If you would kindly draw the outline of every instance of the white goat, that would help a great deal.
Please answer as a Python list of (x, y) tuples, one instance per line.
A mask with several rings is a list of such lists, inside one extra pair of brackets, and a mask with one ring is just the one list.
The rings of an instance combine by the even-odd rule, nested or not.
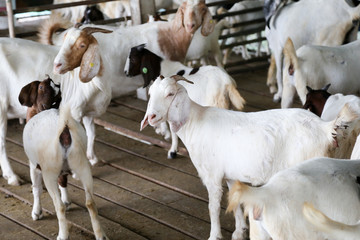
[(210, 52), (214, 56), (217, 66), (223, 67), (223, 55), (220, 48), (219, 41), (219, 37), (221, 34), (223, 28), (230, 28), (231, 24), (227, 20), (223, 19), (216, 24), (214, 29), (211, 34), (207, 36), (203, 36), (200, 30), (197, 30), (194, 35), (186, 54), (186, 61), (192, 61), (200, 59), (203, 65), (209, 65), (209, 60)]
[[(302, 0), (297, 2), (291, 3), (285, 6), (272, 17), (269, 24), (270, 28), (266, 27), (265, 34), (275, 58), (276, 66), (277, 70), (276, 75), (278, 90), (274, 97), (275, 102), (281, 100), (283, 89), (282, 81), (283, 57), (282, 53), (285, 42), (290, 37), (293, 41), (296, 49), (306, 44), (312, 44), (330, 46), (334, 46), (353, 41), (356, 39), (358, 25), (356, 20), (360, 18), (360, 6), (353, 8), (344, 0)], [(272, 88), (275, 87), (276, 83), (268, 83)], [(306, 17), (303, 16), (306, 12)]]
[(332, 47), (308, 45), (302, 46), (296, 52), (292, 40), (289, 38), (285, 44), (284, 49), (284, 63), (283, 82), (284, 86), (281, 105), (282, 108), (286, 108), (291, 107), (296, 91), (302, 102), (305, 103), (307, 91), (306, 86), (316, 89), (318, 89), (330, 83), (331, 87), (328, 92), (332, 93), (355, 94), (360, 94), (360, 83), (357, 78), (360, 74), (360, 69), (358, 65), (358, 60), (360, 57), (360, 40), (355, 41), (342, 46)]
[(86, 206), (90, 214), (92, 226), (97, 240), (108, 239), (101, 227), (96, 206), (94, 201), (93, 190), (93, 181), (90, 166), (86, 156), (86, 135), (84, 130), (80, 123), (76, 121), (71, 117), (70, 110), (61, 106), (60, 111), (54, 109), (42, 111), (30, 119), (25, 126), (23, 134), (24, 149), (30, 161), (30, 176), (31, 176), (34, 199), (32, 214), (33, 220), (38, 220), (42, 218), (42, 209), (40, 201), (41, 194), (43, 189), (42, 184), (42, 175), (46, 187), (53, 201), (59, 223), (59, 231), (57, 239), (68, 239), (69, 235), (69, 227), (65, 215), (65, 206), (61, 199), (58, 187), (58, 177), (64, 173), (68, 174), (75, 173), (82, 183), (84, 187), (86, 199)]
[[(349, 131), (359, 131), (358, 120), (359, 116), (346, 107), (335, 121), (325, 122), (312, 113), (301, 109), (271, 110), (262, 112), (248, 113), (237, 112), (211, 107), (203, 107), (191, 101), (184, 87), (176, 83), (177, 76), (169, 78), (158, 78), (149, 89), (150, 98), (145, 116), (141, 124), (141, 130), (148, 125), (155, 126), (165, 121), (169, 122), (171, 130), (177, 133), (189, 152), (192, 161), (208, 191), (209, 197), (209, 207), (211, 223), (210, 239), (220, 239), (221, 235), (219, 219), (220, 209), (220, 202), (222, 194), (222, 181), (224, 177), (230, 187), (234, 180), (239, 180), (256, 185), (263, 184), (273, 175), (279, 171), (316, 156), (331, 156), (345, 158), (350, 156), (354, 140), (350, 134), (345, 134)], [(233, 239), (242, 239), (243, 232), (246, 225), (240, 210), (238, 206), (236, 217), (236, 229), (233, 235)], [(349, 135), (349, 138), (337, 138), (334, 134), (340, 134), (345, 137)]]
[[(229, 33), (233, 34), (242, 31), (252, 30), (263, 26), (263, 30), (265, 29), (265, 20), (264, 13), (261, 9), (260, 11), (251, 12), (243, 14), (239, 14), (235, 16), (231, 16), (224, 18), (229, 21), (229, 23), (233, 25), (236, 24), (247, 22), (247, 21), (263, 19), (264, 22), (260, 23), (247, 25), (236, 27), (229, 29)], [(264, 0), (250, 0), (246, 1), (242, 1), (235, 4), (232, 8), (227, 11), (228, 13), (239, 11), (252, 9), (264, 6)], [(242, 45), (238, 47), (240, 47), (243, 59), (249, 59), (251, 57), (247, 49), (246, 45)], [(247, 35), (243, 35), (241, 36), (237, 36), (225, 42), (230, 43), (237, 42), (241, 42), (246, 40)], [(225, 65), (233, 48), (227, 48), (224, 57), (223, 62)], [(261, 52), (261, 40), (257, 47), (256, 56), (260, 56)], [(261, 36), (261, 31), (255, 33), (259, 39)]]
[[(120, 27), (110, 36), (95, 35), (96, 40), (100, 42), (107, 41), (107, 49), (102, 50), (103, 54), (111, 55), (106, 57), (110, 62), (110, 57), (115, 54), (117, 55), (111, 61), (117, 63), (105, 70), (112, 71), (116, 76), (116, 80), (111, 81), (112, 96), (113, 98), (134, 92), (139, 87), (142, 85), (142, 79), (139, 77), (131, 79), (126, 77), (123, 71), (128, 54), (129, 49), (140, 44), (146, 43), (147, 48), (163, 58), (179, 61), (184, 61), (189, 46), (193, 35), (197, 29), (201, 26), (201, 33), (208, 36), (213, 30), (215, 24), (212, 20), (212, 17), (205, 4), (204, 0), (189, 0), (182, 3), (177, 12), (175, 18), (172, 22), (165, 22), (159, 21), (128, 27)], [(52, 33), (57, 29), (52, 25), (48, 25), (48, 29), (43, 29), (43, 35), (48, 36), (48, 45), (52, 40)]]
[[(326, 235), (319, 231), (303, 217), (302, 211), (304, 202), (310, 202), (333, 219), (349, 224), (355, 224), (360, 218), (359, 184), (356, 177), (360, 175), (360, 160), (348, 161), (341, 159), (317, 158), (297, 165), (291, 168), (281, 171), (276, 174), (264, 185), (260, 187), (251, 187), (243, 183), (236, 182), (229, 193), (229, 205), (228, 210), (235, 210), (240, 204), (244, 204), (246, 208), (250, 208), (250, 214), (266, 231), (272, 239), (281, 240), (298, 240), (302, 239), (311, 240), (323, 240), (328, 239)], [(345, 237), (343, 239), (350, 239)]]
[(359, 239), (360, 233), (360, 221), (355, 225), (349, 225), (332, 220), (320, 211), (314, 208), (314, 206), (308, 203), (305, 203), (303, 209), (303, 213), (307, 220), (313, 224), (316, 228), (326, 233), (332, 238), (330, 239), (339, 240), (355, 240)]
[[(27, 109), (18, 102), (18, 96), (21, 89), (33, 79), (40, 79), (53, 70), (53, 62), (60, 48), (53, 46), (48, 46), (28, 40), (16, 39), (0, 38), (0, 60), (2, 63), (0, 67), (1, 85), (3, 86), (0, 90), (0, 163), (4, 178), (7, 179), (9, 184), (15, 185), (19, 185), (19, 179), (14, 173), (10, 165), (6, 154), (5, 145), (5, 137), (7, 125), (7, 119), (20, 118), (25, 118)], [(102, 58), (102, 61), (98, 62), (102, 55), (96, 41), (92, 41), (78, 42), (78, 49), (73, 51), (71, 56), (79, 65), (67, 69), (71, 70), (83, 63), (82, 67), (76, 69), (64, 75), (57, 75), (53, 76), (54, 82), (61, 83), (62, 101), (70, 103), (73, 117), (79, 121), (82, 119), (88, 136), (88, 144), (87, 155), (92, 164), (96, 163), (97, 159), (94, 153), (93, 146), (95, 135), (95, 129), (93, 121), (93, 116), (100, 116), (105, 110), (111, 99), (111, 90), (109, 81), (118, 76), (108, 75), (109, 71), (101, 71), (103, 78), (93, 77), (99, 74), (93, 69), (102, 69), (103, 64), (108, 69), (107, 65), (110, 65), (107, 58)], [(96, 31), (109, 32), (102, 29), (88, 28), (80, 32), (91, 41), (91, 34)], [(65, 37), (73, 39), (70, 32)], [(83, 55), (79, 55), (79, 51), (82, 51)], [(88, 66), (93, 63), (94, 67)], [(112, 43), (111, 39), (108, 40)]]
[[(144, 87), (148, 86), (150, 82), (156, 79), (159, 75), (170, 76), (176, 74), (184, 76), (195, 84), (189, 84), (182, 81), (178, 83), (182, 84), (188, 92), (190, 98), (197, 103), (203, 106), (210, 106), (228, 109), (232, 106), (237, 110), (242, 110), (245, 102), (237, 90), (235, 80), (221, 68), (213, 66), (205, 66), (198, 68), (190, 68), (185, 66), (179, 62), (175, 62), (170, 60), (165, 60), (146, 49), (144, 45), (142, 45), (131, 48), (129, 56), (124, 69), (126, 76), (134, 76), (142, 74), (144, 81)], [(172, 158), (176, 157), (178, 145), (178, 136), (171, 130), (172, 144), (170, 149), (168, 152), (168, 158)], [(170, 134), (165, 121), (156, 128), (156, 132), (165, 136), (165, 138), (169, 138)]]

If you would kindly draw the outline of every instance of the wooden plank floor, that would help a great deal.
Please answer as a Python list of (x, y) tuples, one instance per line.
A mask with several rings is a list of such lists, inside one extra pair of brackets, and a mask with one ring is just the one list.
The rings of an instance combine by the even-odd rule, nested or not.
[[(158, 146), (147, 144), (116, 133), (97, 125), (95, 151), (103, 163), (93, 168), (95, 199), (104, 229), (110, 239), (167, 239), (207, 239), (210, 231), (210, 223), (207, 204), (207, 193), (198, 176), (196, 171), (188, 157), (180, 156), (176, 159), (170, 160), (166, 158), (167, 150)], [(16, 187), (7, 185), (4, 179), (0, 177), (0, 239), (52, 239), (56, 238), (58, 227), (57, 221), (52, 202), (46, 190), (42, 195), (44, 218), (36, 222), (31, 219), (32, 196), (28, 162), (22, 146), (22, 134), (23, 126), (19, 124), (17, 120), (11, 120), (8, 127), (7, 140), (7, 152), (14, 170), (24, 181), (24, 185)], [(249, 112), (275, 108), (279, 108), (279, 104), (273, 103), (266, 84), (266, 68), (234, 75), (240, 92), (247, 102), (245, 111)], [(139, 128), (147, 103), (132, 96), (117, 99), (113, 101), (107, 112), (100, 119), (139, 133)], [(70, 234), (71, 239), (94, 239), (89, 218), (84, 202), (84, 190), (77, 180), (70, 180), (69, 192), (73, 203), (66, 215), (72, 226)], [(226, 200), (225, 193), (222, 202), (221, 219), (222, 232), (224, 239), (231, 239), (231, 234), (234, 229), (234, 221), (231, 214), (225, 214)], [(152, 128), (148, 127), (140, 133), (163, 141), (163, 139), (155, 134)], [(223, 192), (227, 193), (226, 187)]]

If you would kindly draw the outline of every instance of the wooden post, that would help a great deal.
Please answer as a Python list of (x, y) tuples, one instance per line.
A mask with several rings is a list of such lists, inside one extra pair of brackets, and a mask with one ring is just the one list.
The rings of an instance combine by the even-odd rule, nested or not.
[(156, 13), (155, 9), (155, 5), (154, 0), (132, 0), (130, 1), (131, 11), (132, 23), (135, 25), (141, 24), (147, 22), (148, 20), (148, 14), (153, 15)]
[(6, 5), (8, 20), (8, 24), (9, 34), (10, 38), (14, 38), (15, 37), (14, 22), (14, 18), (12, 4), (12, 0), (6, 0)]

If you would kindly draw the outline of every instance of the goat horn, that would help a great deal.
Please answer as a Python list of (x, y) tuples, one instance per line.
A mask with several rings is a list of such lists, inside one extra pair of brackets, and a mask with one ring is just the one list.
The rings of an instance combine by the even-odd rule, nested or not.
[(78, 28), (77, 29), (81, 27), (83, 24), (81, 23), (76, 23), (74, 26), (74, 28)]
[(81, 30), (84, 31), (85, 31), (87, 35), (89, 35), (96, 32), (107, 33), (112, 33), (113, 31), (101, 28), (91, 27), (86, 27)]
[(162, 81), (164, 78), (164, 77), (165, 76), (161, 75), (159, 76)]
[(187, 79), (182, 76), (178, 75), (174, 75), (170, 77), (172, 78), (176, 81), (178, 81), (182, 80), (187, 82), (191, 84), (195, 84), (193, 82)]

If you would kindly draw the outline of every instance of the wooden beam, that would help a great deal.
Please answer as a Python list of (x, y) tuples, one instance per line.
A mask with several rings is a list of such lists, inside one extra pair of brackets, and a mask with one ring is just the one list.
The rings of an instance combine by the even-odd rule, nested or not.
[(155, 15), (156, 11), (155, 10), (155, 5), (154, 0), (131, 0), (130, 3), (131, 9), (131, 13), (133, 24), (136, 25), (144, 23), (148, 21), (148, 15)]

